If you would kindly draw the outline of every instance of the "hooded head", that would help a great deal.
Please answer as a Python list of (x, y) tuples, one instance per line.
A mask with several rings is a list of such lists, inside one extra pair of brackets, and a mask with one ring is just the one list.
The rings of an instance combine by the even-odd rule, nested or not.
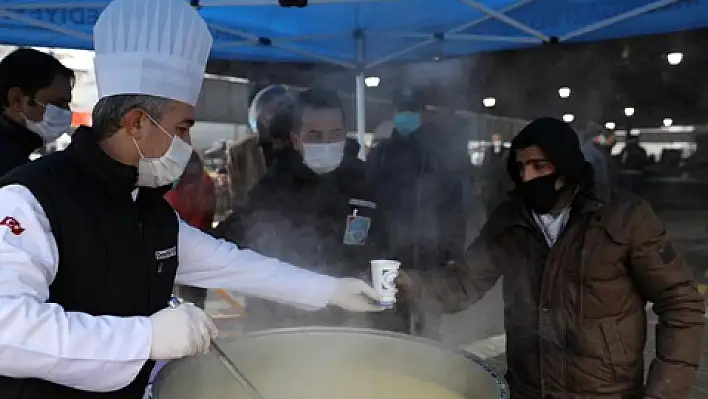
[(592, 169), (586, 162), (581, 150), (578, 136), (571, 126), (560, 120), (548, 117), (534, 120), (521, 130), (517, 136), (512, 140), (507, 166), (507, 170), (510, 177), (516, 186), (515, 190), (532, 210), (541, 214), (547, 213), (557, 207), (564, 193), (577, 190), (580, 186), (592, 184)]

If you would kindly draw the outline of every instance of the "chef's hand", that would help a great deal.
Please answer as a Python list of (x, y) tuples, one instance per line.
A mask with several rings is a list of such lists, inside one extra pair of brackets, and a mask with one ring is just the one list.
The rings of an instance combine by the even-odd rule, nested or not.
[(376, 290), (362, 280), (353, 278), (340, 278), (328, 304), (334, 305), (346, 310), (353, 312), (376, 312), (385, 310), (387, 308), (380, 305), (380, 297)]
[(184, 303), (176, 306), (163, 309), (150, 317), (153, 328), (153, 335), (150, 356), (151, 360), (172, 360), (208, 352), (212, 339), (218, 335), (218, 330), (210, 318), (204, 311), (189, 303)]

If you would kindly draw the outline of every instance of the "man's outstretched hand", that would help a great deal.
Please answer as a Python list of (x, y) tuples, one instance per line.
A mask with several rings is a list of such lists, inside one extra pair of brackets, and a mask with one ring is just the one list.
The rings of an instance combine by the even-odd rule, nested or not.
[(403, 298), (410, 299), (415, 298), (417, 290), (420, 288), (416, 282), (414, 276), (400, 269), (398, 276), (396, 280), (396, 285), (398, 289), (398, 296)]

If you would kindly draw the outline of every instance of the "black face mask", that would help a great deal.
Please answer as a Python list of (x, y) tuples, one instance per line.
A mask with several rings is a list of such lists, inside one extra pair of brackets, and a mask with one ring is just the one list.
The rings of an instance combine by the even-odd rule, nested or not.
[(562, 190), (556, 190), (555, 186), (559, 176), (555, 173), (537, 178), (519, 184), (519, 190), (526, 204), (534, 211), (540, 214), (548, 214), (558, 201)]

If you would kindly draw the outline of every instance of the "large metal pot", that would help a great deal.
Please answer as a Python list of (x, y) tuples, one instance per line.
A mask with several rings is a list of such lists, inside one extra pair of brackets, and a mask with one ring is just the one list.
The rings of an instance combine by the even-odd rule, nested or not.
[[(449, 349), (436, 342), (395, 333), (364, 329), (316, 327), (264, 331), (250, 334), (231, 340), (219, 341), (220, 345), (244, 374), (263, 392), (268, 384), (291, 386), (298, 384), (322, 384), (321, 379), (333, 370), (349, 370), (352, 366), (391, 371), (450, 390), (464, 398), (485, 399), (507, 398), (508, 393), (505, 381), (467, 352)], [(213, 354), (181, 360), (168, 365), (160, 371), (153, 386), (153, 393), (157, 399), (250, 399), (243, 389)], [(291, 370), (292, 374), (268, 373), (275, 368)], [(302, 374), (302, 368), (314, 368), (318, 371)], [(364, 399), (379, 399), (377, 395), (372, 395)], [(332, 393), (331, 398), (336, 399), (337, 394)], [(269, 398), (265, 399), (289, 399), (285, 398)]]

